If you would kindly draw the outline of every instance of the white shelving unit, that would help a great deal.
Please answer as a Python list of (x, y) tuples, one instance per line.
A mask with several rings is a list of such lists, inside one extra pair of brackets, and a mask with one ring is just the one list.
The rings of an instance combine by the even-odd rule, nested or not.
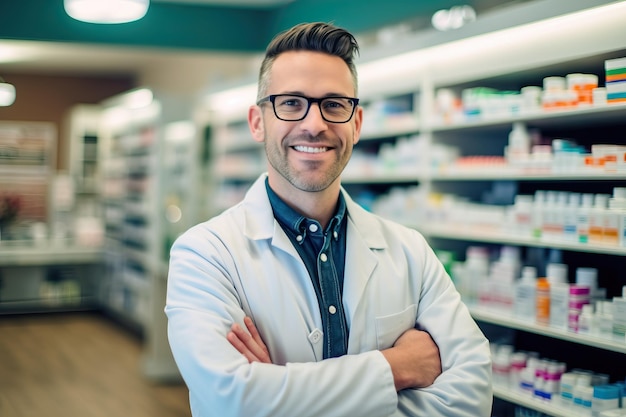
[(144, 330), (150, 318), (151, 279), (158, 274), (160, 254), (159, 248), (160, 226), (156, 212), (158, 197), (158, 172), (161, 105), (156, 101), (150, 101), (142, 107), (132, 109), (125, 106), (125, 100), (131, 93), (116, 96), (105, 103), (101, 122), (102, 194), (105, 228), (105, 251), (106, 271), (102, 299), (104, 306), (136, 328)]
[[(164, 310), (170, 246), (179, 234), (197, 222), (201, 147), (195, 125), (182, 117), (188, 109), (186, 105), (165, 94), (160, 95), (146, 89), (136, 89), (104, 101), (101, 123), (101, 185), (106, 235), (104, 253), (106, 272), (101, 302), (106, 309), (143, 335), (145, 344), (142, 370), (147, 378), (158, 381), (179, 380), (180, 376), (171, 354), (167, 340), (167, 323)], [(137, 99), (143, 102), (143, 106), (137, 106)]]
[[(503, 156), (508, 134), (515, 122), (522, 122), (553, 137), (576, 137), (579, 131), (586, 146), (596, 143), (626, 144), (623, 133), (626, 128), (626, 105), (620, 104), (571, 108), (554, 111), (537, 111), (442, 123), (435, 112), (435, 96), (440, 88), (462, 89), (479, 86), (516, 90), (527, 85), (541, 85), (543, 77), (579, 72), (595, 71), (603, 85), (603, 64), (605, 59), (626, 56), (626, 31), (617, 16), (594, 15), (596, 27), (589, 17), (575, 16), (544, 24), (563, 29), (558, 32), (551, 31), (549, 43), (539, 29), (523, 34), (506, 21), (513, 15), (524, 16), (522, 10), (492, 17), (502, 28), (511, 27), (510, 31), (464, 39), (415, 52), (415, 57), (400, 64), (388, 51), (362, 54), (384, 59), (365, 61), (359, 69), (361, 75), (360, 96), (366, 109), (366, 120), (376, 120), (364, 125), (361, 140), (355, 149), (367, 149), (365, 157), (355, 153), (343, 177), (343, 185), (357, 196), (364, 191), (365, 198), (386, 193), (393, 189), (420, 189), (424, 196), (444, 191), (474, 200), (495, 183), (504, 181), (515, 184), (521, 193), (531, 194), (538, 189), (570, 190), (580, 188), (593, 192), (626, 185), (626, 173), (533, 171), (499, 165), (493, 169), (471, 169), (437, 163), (433, 148), (440, 144), (458, 146), (460, 156), (485, 155)], [(431, 220), (425, 223), (419, 213), (419, 203), (411, 207), (395, 205), (396, 220), (421, 231), (436, 246), (466, 247), (475, 242), (493, 245), (510, 245), (525, 248), (558, 249), (593, 266), (608, 268), (611, 287), (622, 287), (624, 277), (615, 272), (626, 270), (626, 248), (612, 245), (548, 241), (512, 233), (504, 223), (488, 229)], [(477, 321), (513, 333), (520, 343), (529, 335), (553, 342), (568, 343), (566, 350), (599, 349), (590, 356), (616, 355), (622, 363), (626, 354), (626, 340), (594, 337), (537, 325), (489, 310), (471, 306), (471, 311)], [(220, 201), (219, 210), (237, 201), (258, 172), (257, 163), (266, 159), (252, 144), (252, 139), (246, 131), (245, 141), (215, 150), (215, 165), (220, 166), (232, 156), (244, 152), (247, 158), (260, 160), (249, 165), (250, 173), (213, 172), (220, 191), (223, 184), (231, 183), (239, 185), (222, 194), (214, 194)], [(554, 404), (527, 397), (507, 388), (496, 386), (493, 392), (496, 398), (556, 417), (571, 416), (571, 411)], [(395, 165), (383, 157), (380, 149), (407, 139), (425, 151), (415, 153), (415, 164)], [(229, 137), (243, 137), (241, 125), (246, 121), (244, 108), (237, 116), (231, 116), (227, 123), (217, 117), (213, 121), (214, 143), (229, 143)], [(372, 111), (386, 100), (412, 94), (412, 103), (402, 115), (392, 114), (387, 117)], [(408, 48), (398, 52), (400, 60), (413, 52)], [(559, 7), (558, 2), (542, 1), (544, 6)], [(591, 129), (597, 129), (598, 135), (590, 134)], [(619, 41), (615, 36), (617, 32), (623, 35)], [(583, 9), (596, 3), (577, 7)], [(373, 75), (374, 66), (380, 71)]]
[(493, 387), (494, 395), (497, 397), (512, 403), (520, 405), (530, 409), (535, 410), (553, 417), (571, 417), (577, 413), (571, 409), (566, 408), (560, 405), (554, 404), (531, 397), (525, 395), (507, 388), (498, 386), (497, 385)]

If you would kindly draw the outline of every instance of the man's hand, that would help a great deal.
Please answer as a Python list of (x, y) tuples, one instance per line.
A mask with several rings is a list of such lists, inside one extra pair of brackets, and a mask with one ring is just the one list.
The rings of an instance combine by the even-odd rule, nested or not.
[(397, 391), (407, 388), (420, 388), (430, 386), (442, 372), (439, 350), (437, 346), (432, 339), (429, 333), (415, 329), (409, 329), (396, 340), (393, 347), (382, 351), (383, 354), (389, 363), (393, 372), (395, 386)]
[(270, 358), (269, 351), (260, 336), (251, 318), (245, 316), (244, 321), (248, 331), (247, 333), (239, 324), (235, 323), (231, 326), (231, 330), (227, 335), (227, 339), (250, 363), (255, 362), (272, 363)]

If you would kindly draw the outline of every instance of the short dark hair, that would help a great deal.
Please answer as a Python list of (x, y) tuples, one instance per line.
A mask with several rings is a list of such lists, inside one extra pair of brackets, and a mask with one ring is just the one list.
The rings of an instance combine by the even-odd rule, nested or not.
[(316, 22), (312, 23), (302, 23), (280, 33), (273, 38), (266, 49), (265, 55), (260, 68), (257, 99), (262, 99), (266, 94), (269, 82), (269, 74), (274, 61), (283, 52), (300, 50), (321, 52), (339, 57), (346, 63), (351, 73), (356, 94), (358, 85), (356, 68), (354, 60), (359, 51), (358, 43), (353, 35), (346, 30), (328, 23)]

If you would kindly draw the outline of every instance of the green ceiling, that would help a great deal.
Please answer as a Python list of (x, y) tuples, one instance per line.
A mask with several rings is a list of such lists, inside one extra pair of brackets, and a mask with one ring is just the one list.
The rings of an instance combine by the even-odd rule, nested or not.
[(262, 51), (267, 43), (276, 32), (303, 21), (322, 21), (333, 22), (356, 33), (364, 32), (405, 20), (413, 16), (430, 15), (439, 8), (450, 7), (458, 2), (451, 0), (428, 1), (424, 0), (297, 0), (281, 7), (253, 9), (180, 3), (152, 2), (146, 16), (137, 22), (115, 25), (99, 25), (75, 21), (64, 13), (63, 0), (2, 0), (0, 7), (0, 39), (12, 39), (139, 46), (221, 51), (252, 52)]

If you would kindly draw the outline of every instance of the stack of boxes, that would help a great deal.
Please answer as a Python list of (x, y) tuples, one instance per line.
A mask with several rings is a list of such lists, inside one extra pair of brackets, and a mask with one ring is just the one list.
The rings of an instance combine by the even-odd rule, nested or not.
[(623, 58), (613, 59), (605, 61), (606, 88), (607, 98), (607, 103), (626, 103), (626, 57)]

